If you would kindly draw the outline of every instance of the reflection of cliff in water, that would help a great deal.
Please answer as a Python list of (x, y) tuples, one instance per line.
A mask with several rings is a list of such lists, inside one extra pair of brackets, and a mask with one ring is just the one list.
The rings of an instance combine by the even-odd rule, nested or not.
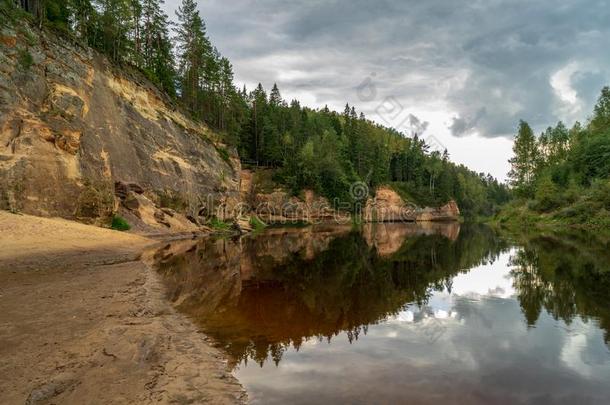
[(165, 280), (170, 298), (180, 310), (188, 314), (209, 334), (227, 345), (226, 349), (238, 361), (247, 357), (262, 361), (270, 354), (277, 362), (288, 344), (297, 348), (310, 337), (330, 339), (344, 330), (350, 339), (357, 339), (360, 333), (366, 333), (366, 327), (398, 312), (409, 302), (425, 303), (434, 289), (450, 288), (451, 277), (460, 271), (493, 259), (506, 247), (486, 228), (460, 230), (458, 224), (438, 225), (423, 227), (412, 224), (381, 224), (367, 226), (360, 232), (347, 227), (322, 229), (272, 230), (256, 237), (237, 240), (211, 240), (173, 244), (157, 253), (157, 268)]
[[(258, 236), (232, 240), (209, 239), (174, 243), (156, 253), (156, 265), (166, 284), (169, 297), (179, 310), (189, 315), (207, 333), (223, 344), (236, 363), (249, 358), (261, 363), (270, 356), (277, 362), (285, 351), (290, 345), (297, 349), (309, 338), (330, 339), (343, 331), (352, 342), (368, 331), (366, 326), (377, 323), (415, 303), (423, 310), (434, 292), (451, 291), (454, 277), (479, 265), (492, 263), (502, 254), (508, 252), (510, 245), (488, 228), (481, 226), (463, 226), (453, 223), (422, 227), (414, 224), (371, 224), (355, 231), (350, 226), (339, 227), (269, 230)], [(606, 249), (592, 250), (602, 244), (563, 235), (561, 238), (536, 236), (522, 239), (511, 260), (513, 283), (527, 324), (534, 325), (543, 309), (568, 323), (578, 315), (584, 318), (596, 317), (605, 331), (610, 330), (608, 253)]]

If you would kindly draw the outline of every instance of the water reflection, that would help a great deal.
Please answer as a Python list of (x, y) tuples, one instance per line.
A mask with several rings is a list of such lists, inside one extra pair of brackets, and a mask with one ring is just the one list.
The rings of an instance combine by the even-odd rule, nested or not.
[(600, 326), (605, 332), (605, 342), (610, 343), (610, 267), (610, 258), (608, 241), (601, 240), (586, 234), (566, 234), (559, 236), (539, 235), (521, 239), (522, 247), (511, 257), (512, 275), (520, 304), (528, 325), (535, 326), (544, 309), (557, 320), (562, 320), (568, 325), (577, 317), (581, 317), (585, 320), (592, 318), (600, 321)]
[[(229, 353), (239, 378), (245, 383), (254, 399), (266, 403), (356, 402), (435, 402), (461, 395), (460, 403), (500, 403), (586, 400), (595, 402), (610, 395), (605, 383), (610, 377), (610, 357), (607, 346), (610, 315), (608, 251), (600, 240), (593, 243), (584, 236), (520, 236), (509, 241), (486, 227), (450, 225), (383, 224), (366, 226), (359, 230), (343, 227), (270, 230), (259, 236), (234, 240), (207, 240), (171, 244), (156, 253), (156, 267), (167, 285), (169, 298)], [(541, 377), (546, 385), (535, 383)]]

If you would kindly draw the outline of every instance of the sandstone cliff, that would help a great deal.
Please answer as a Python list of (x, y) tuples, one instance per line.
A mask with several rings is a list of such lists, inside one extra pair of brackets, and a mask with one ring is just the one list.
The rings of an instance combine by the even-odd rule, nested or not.
[[(118, 210), (129, 214), (146, 229), (167, 229), (188, 230), (193, 228), (199, 214), (225, 216), (227, 209), (239, 202), (240, 163), (235, 153), (224, 146), (206, 126), (188, 119), (152, 85), (138, 74), (116, 69), (101, 55), (49, 33), (23, 27), (3, 27), (0, 32), (0, 208), (42, 216), (56, 216), (101, 224)], [(189, 214), (191, 222), (185, 220), (181, 214)]]
[[(338, 211), (336, 206), (323, 197), (310, 190), (303, 190), (299, 196), (294, 196), (281, 186), (268, 179), (272, 176), (269, 170), (263, 169), (254, 172), (250, 170), (241, 170), (240, 195), (244, 210), (252, 212), (264, 220), (273, 223), (295, 222), (322, 223), (334, 222), (339, 223), (347, 223), (351, 221), (350, 215), (345, 212)], [(441, 207), (420, 207), (402, 199), (399, 194), (389, 187), (381, 186), (375, 192), (374, 196), (368, 199), (360, 210), (364, 222), (419, 222), (442, 221), (457, 221), (460, 216), (460, 211), (456, 202), (452, 200)]]
[(363, 211), (363, 218), (368, 222), (418, 222), (441, 221), (457, 221), (460, 215), (460, 211), (456, 202), (452, 200), (443, 206), (435, 208), (426, 207), (422, 208), (402, 199), (396, 192), (389, 187), (383, 186), (377, 189), (373, 198), (368, 199)]
[(260, 170), (256, 172), (249, 170), (241, 170), (241, 185), (240, 189), (241, 199), (245, 209), (253, 213), (264, 221), (272, 223), (282, 223), (301, 222), (313, 224), (336, 222), (337, 223), (348, 223), (351, 219), (347, 213), (337, 211), (327, 199), (317, 194), (312, 190), (303, 190), (299, 196), (293, 196), (284, 188), (276, 184), (261, 185), (260, 177), (264, 177), (270, 175), (263, 173), (267, 170)]

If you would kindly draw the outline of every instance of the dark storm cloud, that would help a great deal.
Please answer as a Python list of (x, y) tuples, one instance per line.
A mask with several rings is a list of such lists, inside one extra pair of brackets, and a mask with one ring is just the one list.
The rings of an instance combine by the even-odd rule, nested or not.
[[(590, 112), (600, 89), (610, 78), (610, 1), (602, 0), (455, 0), (451, 1), (353, 0), (230, 0), (200, 0), (200, 9), (213, 42), (234, 64), (237, 79), (252, 85), (261, 81), (267, 88), (276, 81), (286, 96), (310, 97), (305, 102), (315, 107), (326, 104), (339, 109), (348, 101), (374, 120), (376, 107), (387, 97), (395, 97), (407, 111), (442, 111), (455, 117), (445, 124), (455, 136), (477, 132), (488, 137), (512, 135), (518, 119), (526, 119), (535, 127), (541, 128), (562, 118), (569, 120), (585, 118)], [(374, 83), (376, 99), (359, 99), (356, 89), (367, 77)]]

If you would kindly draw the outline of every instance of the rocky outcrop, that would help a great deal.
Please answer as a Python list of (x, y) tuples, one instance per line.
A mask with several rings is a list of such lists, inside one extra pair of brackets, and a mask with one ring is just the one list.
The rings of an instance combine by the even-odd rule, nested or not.
[(254, 212), (261, 218), (269, 222), (302, 222), (314, 224), (329, 222), (342, 222), (349, 221), (350, 217), (346, 214), (338, 212), (333, 208), (327, 199), (318, 195), (311, 190), (304, 190), (301, 196), (293, 196), (281, 189), (278, 189), (269, 194), (261, 193), (256, 193), (254, 197)]
[(391, 188), (382, 186), (377, 189), (374, 197), (368, 199), (363, 211), (363, 217), (366, 222), (402, 222), (406, 221), (410, 222), (415, 220), (417, 207), (407, 203)]
[(363, 217), (366, 222), (417, 222), (440, 221), (458, 221), (460, 213), (457, 203), (452, 200), (442, 207), (436, 208), (421, 208), (411, 203), (404, 201), (397, 192), (386, 186), (382, 186), (377, 189), (374, 197), (368, 199), (363, 210)]
[(315, 224), (330, 222), (337, 222), (342, 223), (351, 221), (348, 214), (336, 211), (327, 199), (317, 194), (312, 190), (303, 190), (300, 196), (292, 195), (282, 187), (277, 186), (270, 190), (261, 190), (254, 180), (257, 174), (249, 170), (242, 170), (241, 175), (240, 192), (244, 210), (253, 213), (265, 222), (274, 223), (280, 223), (301, 222)]
[[(196, 227), (200, 216), (225, 218), (239, 201), (240, 163), (235, 152), (226, 148), (205, 125), (191, 121), (184, 115), (153, 86), (136, 73), (119, 72), (101, 55), (48, 33), (36, 31), (25, 25), (21, 27), (2, 27), (0, 34), (0, 119), (0, 208), (42, 216), (57, 216), (100, 224), (119, 210), (125, 210), (136, 218), (148, 217), (151, 227), (160, 229), (173, 228), (176, 216), (167, 213), (188, 214)], [(115, 189), (116, 182), (134, 185), (138, 190)], [(147, 215), (139, 207), (147, 207), (152, 210)]]
[[(326, 223), (347, 223), (351, 221), (351, 216), (348, 212), (338, 210), (330, 204), (328, 200), (311, 190), (305, 190), (298, 196), (291, 195), (288, 191), (274, 184), (272, 189), (265, 190), (257, 183), (256, 178), (261, 173), (243, 169), (241, 174), (240, 193), (244, 211), (253, 213), (265, 221), (272, 223), (304, 222), (313, 224)], [(451, 201), (440, 208), (421, 208), (412, 203), (406, 202), (392, 189), (386, 186), (382, 186), (377, 189), (373, 198), (369, 198), (359, 212), (365, 222), (419, 222), (442, 221), (458, 221), (460, 214), (456, 201)]]
[(425, 208), (419, 211), (416, 216), (416, 221), (420, 222), (431, 221), (453, 221), (459, 219), (460, 213), (459, 207), (455, 201), (451, 200), (446, 204), (438, 208)]

